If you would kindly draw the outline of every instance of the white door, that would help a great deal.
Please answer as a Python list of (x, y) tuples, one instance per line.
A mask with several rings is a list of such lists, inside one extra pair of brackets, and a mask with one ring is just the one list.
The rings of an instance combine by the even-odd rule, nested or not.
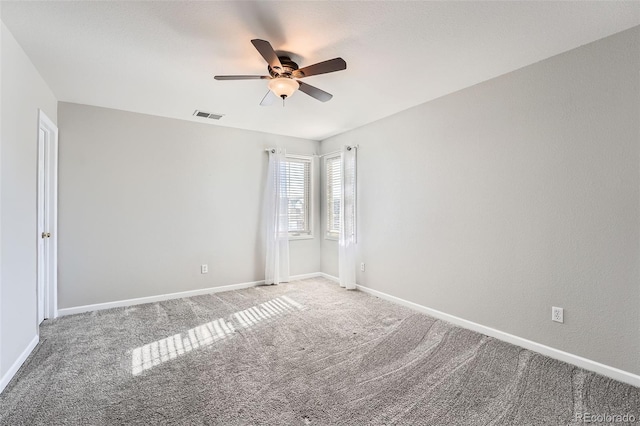
[(38, 277), (37, 275), (38, 285), (37, 291), (38, 299), (38, 325), (45, 319), (45, 295), (46, 279), (47, 275), (46, 270), (48, 262), (46, 254), (46, 249), (48, 241), (46, 237), (45, 212), (47, 210), (45, 193), (46, 169), (45, 152), (47, 133), (41, 128), (39, 128), (38, 143), (38, 196), (37, 200), (38, 210), (38, 225), (37, 229), (38, 235)]
[(37, 321), (39, 325), (44, 319), (57, 317), (57, 195), (57, 127), (40, 110), (39, 118), (38, 141), (38, 185), (37, 208), (37, 236), (38, 242), (37, 285)]

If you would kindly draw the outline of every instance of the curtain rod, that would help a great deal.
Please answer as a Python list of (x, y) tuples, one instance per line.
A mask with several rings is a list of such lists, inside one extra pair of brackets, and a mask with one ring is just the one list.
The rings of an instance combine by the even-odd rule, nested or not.
[[(337, 150), (335, 151), (319, 155), (317, 154), (292, 154), (292, 153), (289, 155), (311, 156), (316, 157), (322, 157), (330, 155), (337, 154), (342, 152), (341, 150)], [(275, 153), (275, 148), (265, 148), (264, 151), (267, 152)], [(359, 148), (359, 145), (355, 145), (351, 146), (347, 146), (347, 150), (355, 149)]]
[[(322, 157), (337, 154), (342, 152), (341, 150), (337, 150), (335, 151), (319, 155), (319, 157)], [(358, 145), (355, 145), (351, 146), (347, 146), (347, 150), (356, 149), (360, 146)]]
[[(287, 153), (287, 154), (295, 156), (307, 156), (320, 157), (316, 154), (301, 154)], [(275, 148), (265, 148), (264, 151), (267, 152), (275, 153)]]

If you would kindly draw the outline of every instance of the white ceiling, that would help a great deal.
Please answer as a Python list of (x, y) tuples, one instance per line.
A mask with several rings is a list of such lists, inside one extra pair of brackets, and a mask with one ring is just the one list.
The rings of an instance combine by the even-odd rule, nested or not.
[[(640, 2), (323, 2), (155, 2), (3, 2), (1, 19), (18, 40), (59, 100), (319, 140), (392, 114), (640, 24)], [(309, 77), (305, 81), (335, 95), (325, 104), (298, 92), (288, 100), (285, 106), (259, 107), (259, 103), (267, 91), (266, 80), (238, 81), (214, 81), (213, 74), (266, 74), (266, 63), (249, 41), (254, 38), (268, 39), (276, 50), (292, 52), (300, 67), (340, 56), (349, 64), (346, 71)], [(218, 122), (190, 116), (197, 109), (226, 115)]]

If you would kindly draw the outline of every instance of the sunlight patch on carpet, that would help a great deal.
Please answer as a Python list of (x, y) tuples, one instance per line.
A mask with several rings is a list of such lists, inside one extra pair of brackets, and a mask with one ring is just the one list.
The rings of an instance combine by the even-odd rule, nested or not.
[(230, 315), (230, 321), (220, 318), (197, 326), (184, 332), (173, 335), (133, 349), (132, 354), (132, 367), (131, 371), (133, 375), (139, 375), (144, 371), (196, 349), (209, 346), (218, 341), (232, 336), (236, 330), (233, 321), (237, 322), (239, 328), (249, 329), (268, 319), (277, 317), (298, 310), (303, 310), (304, 306), (286, 296), (281, 296), (241, 311), (236, 312)]

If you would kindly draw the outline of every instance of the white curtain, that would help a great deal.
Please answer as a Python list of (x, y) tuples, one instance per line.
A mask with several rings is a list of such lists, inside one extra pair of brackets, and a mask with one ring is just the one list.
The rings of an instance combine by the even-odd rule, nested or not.
[(350, 289), (356, 288), (356, 207), (356, 148), (344, 146), (342, 150), (342, 178), (340, 232), (339, 239), (339, 274), (340, 286)]
[(277, 148), (269, 151), (268, 173), (266, 183), (264, 209), (264, 221), (266, 225), (266, 233), (265, 237), (266, 245), (265, 284), (276, 284), (289, 281), (289, 246), (288, 223), (288, 201), (287, 196), (288, 192), (286, 175), (286, 150)]

